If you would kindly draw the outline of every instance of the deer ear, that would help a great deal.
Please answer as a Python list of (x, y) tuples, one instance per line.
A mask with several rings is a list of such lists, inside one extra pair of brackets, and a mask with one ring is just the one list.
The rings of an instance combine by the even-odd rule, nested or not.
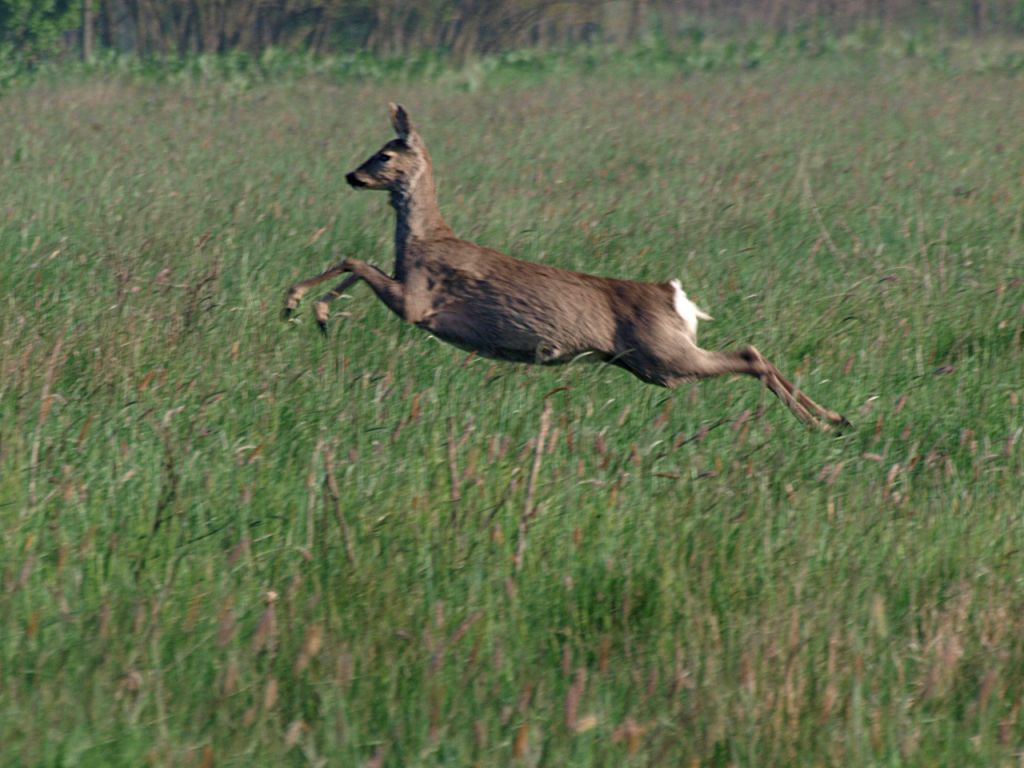
[(389, 103), (389, 109), (392, 126), (399, 138), (407, 142), (410, 136), (416, 131), (406, 110), (400, 105), (393, 103)]

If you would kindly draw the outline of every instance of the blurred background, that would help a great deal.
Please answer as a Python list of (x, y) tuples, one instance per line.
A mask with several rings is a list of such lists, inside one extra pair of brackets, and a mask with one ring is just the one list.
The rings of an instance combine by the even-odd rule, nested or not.
[(654, 39), (669, 45), (711, 34), (790, 33), (826, 29), (831, 35), (855, 32), (885, 34), (904, 27), (927, 28), (949, 35), (1024, 35), (1024, 0), (708, 0), (285, 0), (0, 0), (0, 58), (30, 66), (42, 57), (79, 55), (87, 59), (103, 51), (161, 57), (236, 51), (258, 54), (270, 47), (324, 54), (359, 51), (387, 57), (432, 50), (460, 62), (471, 56), (525, 48), (551, 48), (581, 44), (625, 46)]

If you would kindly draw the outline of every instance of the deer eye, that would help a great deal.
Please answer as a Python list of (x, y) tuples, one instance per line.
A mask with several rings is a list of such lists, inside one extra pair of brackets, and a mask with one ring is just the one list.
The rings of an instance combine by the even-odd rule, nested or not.
[(377, 161), (383, 163), (389, 162), (392, 156), (387, 153), (382, 152), (377, 155)]

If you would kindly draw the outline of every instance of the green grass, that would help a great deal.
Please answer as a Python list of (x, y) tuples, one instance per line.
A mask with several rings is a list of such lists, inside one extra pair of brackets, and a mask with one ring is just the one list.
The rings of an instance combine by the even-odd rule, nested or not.
[[(472, 90), (458, 77), (347, 80), (308, 76), (236, 87), (231, 80), (157, 82), (135, 77), (55, 79), (8, 90), (0, 105), (0, 530), (0, 763), (15, 765), (590, 765), (1015, 765), (1024, 746), (1024, 439), (1024, 237), (1024, 95), (1019, 77), (994, 71), (955, 74), (919, 60), (851, 54), (683, 76), (633, 65), (483, 82)], [(385, 102), (405, 102), (433, 152), (444, 213), (461, 235), (532, 260), (603, 274), (658, 280), (676, 277), (717, 319), (700, 327), (709, 348), (754, 343), (822, 403), (846, 414), (857, 428), (838, 440), (809, 432), (752, 380), (717, 380), (663, 392), (606, 365), (539, 369), (472, 359), (392, 317), (362, 285), (342, 302), (326, 342), (305, 310), (297, 324), (278, 320), (285, 288), (346, 254), (389, 266), (392, 218), (384, 196), (347, 190), (341, 177), (389, 137)], [(521, 569), (514, 566), (546, 395), (551, 407)]]

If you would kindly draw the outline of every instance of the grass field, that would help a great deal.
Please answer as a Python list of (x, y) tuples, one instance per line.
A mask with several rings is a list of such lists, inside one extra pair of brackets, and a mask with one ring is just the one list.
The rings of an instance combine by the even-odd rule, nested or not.
[[(675, 766), (1018, 766), (1024, 747), (1024, 352), (1024, 92), (1020, 73), (951, 73), (915, 59), (851, 54), (686, 75), (605, 69), (472, 83), (460, 76), (339, 81), (315, 75), (237, 88), (235, 83), (87, 77), (11, 88), (0, 101), (0, 667), (0, 765)], [(677, 278), (716, 319), (700, 327), (710, 349), (754, 343), (819, 401), (849, 416), (856, 428), (839, 439), (809, 432), (752, 379), (709, 381), (667, 393), (607, 365), (538, 369), (471, 358), (392, 317), (363, 285), (342, 301), (326, 341), (305, 307), (297, 323), (278, 318), (286, 286), (347, 254), (390, 267), (392, 220), (384, 195), (351, 192), (341, 177), (388, 138), (387, 100), (408, 106), (434, 156), (443, 212), (460, 235), (525, 258), (588, 272), (653, 280)]]

